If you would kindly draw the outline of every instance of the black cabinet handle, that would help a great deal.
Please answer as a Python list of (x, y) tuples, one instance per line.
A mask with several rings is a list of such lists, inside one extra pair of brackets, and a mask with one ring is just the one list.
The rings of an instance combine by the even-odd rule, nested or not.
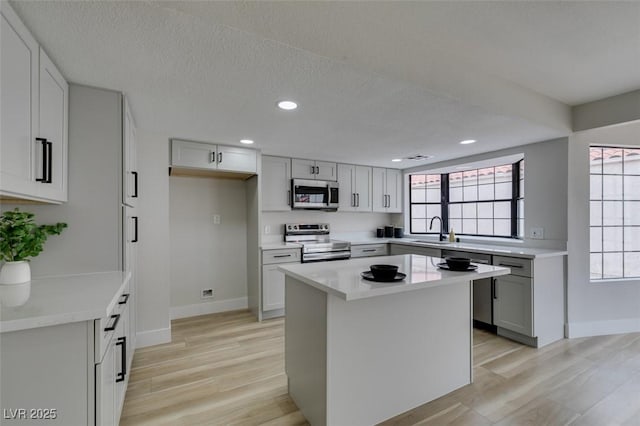
[(315, 166), (310, 166), (311, 168), (311, 174), (315, 174)]
[(120, 313), (115, 315), (112, 315), (111, 318), (114, 319), (112, 325), (105, 328), (104, 331), (111, 331), (115, 330), (119, 321), (121, 317)]
[(494, 279), (492, 279), (492, 293), (493, 299), (497, 299), (497, 291), (496, 280)]
[(53, 153), (53, 144), (50, 140), (46, 142), (48, 148), (47, 163), (48, 164), (47, 171), (47, 179), (44, 183), (52, 183), (52, 169), (53, 165), (52, 161)]
[(47, 159), (48, 155), (48, 142), (46, 138), (36, 138), (36, 142), (37, 141), (42, 143), (42, 178), (36, 178), (36, 181), (44, 183), (47, 183), (48, 177), (47, 167), (49, 163)]
[(122, 305), (127, 303), (129, 299), (130, 295), (128, 292), (127, 294), (124, 294), (120, 297), (124, 298), (122, 299), (117, 303), (121, 305)]
[(218, 154), (218, 163), (222, 163), (223, 155), (222, 151), (221, 153), (220, 151)]
[(356, 193), (356, 207), (359, 207), (360, 206), (359, 201), (359, 193)]
[(121, 382), (125, 380), (126, 374), (126, 359), (127, 361), (126, 352), (126, 336), (124, 337), (119, 337), (116, 342), (116, 346), (121, 346), (121, 371), (117, 375), (116, 382)]
[(314, 173), (319, 174), (320, 173), (319, 170), (319, 166), (316, 166), (316, 172)]
[(210, 163), (215, 163), (216, 157), (216, 153), (215, 151), (211, 151), (210, 154)]
[(287, 193), (287, 205), (291, 206), (291, 190), (288, 190)]
[(523, 269), (523, 265), (519, 265), (504, 263), (499, 263), (499, 266), (508, 267), (512, 268)]
[(374, 252), (377, 250), (375, 249), (363, 249), (362, 252)]
[(132, 218), (134, 222), (134, 237), (131, 242), (133, 243), (137, 243), (138, 241), (138, 217), (136, 216), (132, 216)]
[(134, 178), (134, 193), (132, 196), (132, 198), (138, 198), (138, 173), (137, 171), (133, 171), (131, 172)]
[(292, 257), (292, 254), (286, 254), (284, 255), (275, 255), (272, 257), (277, 258), (281, 258)]

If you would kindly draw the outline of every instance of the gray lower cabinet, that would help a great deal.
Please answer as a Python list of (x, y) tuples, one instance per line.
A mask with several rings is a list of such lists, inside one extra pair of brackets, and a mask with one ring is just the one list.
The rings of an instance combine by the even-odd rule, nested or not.
[(354, 258), (366, 257), (381, 256), (386, 256), (388, 253), (388, 246), (385, 242), (380, 244), (353, 245), (351, 247), (351, 257)]
[(512, 275), (507, 275), (494, 278), (494, 325), (528, 336), (534, 337), (532, 310), (532, 294), (533, 290), (531, 278)]
[(275, 250), (262, 250), (262, 277), (261, 281), (262, 285), (261, 308), (262, 313), (268, 312), (268, 317), (279, 316), (280, 312), (274, 312), (285, 308), (285, 278), (283, 273), (278, 270), (278, 265), (290, 263), (299, 263), (301, 259), (301, 249), (277, 249)]

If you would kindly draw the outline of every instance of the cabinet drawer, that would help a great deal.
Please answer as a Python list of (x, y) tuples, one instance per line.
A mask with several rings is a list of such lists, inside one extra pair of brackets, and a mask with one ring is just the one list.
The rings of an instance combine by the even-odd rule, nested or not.
[(531, 259), (516, 258), (512, 257), (494, 256), (493, 259), (493, 265), (507, 267), (511, 268), (511, 274), (517, 276), (532, 277)]
[(264, 250), (262, 253), (262, 261), (263, 265), (269, 264), (284, 263), (293, 263), (300, 262), (301, 258), (301, 249), (278, 249), (276, 250)]
[(370, 245), (351, 246), (351, 257), (354, 258), (376, 256), (386, 256), (388, 253), (387, 244), (374, 244)]

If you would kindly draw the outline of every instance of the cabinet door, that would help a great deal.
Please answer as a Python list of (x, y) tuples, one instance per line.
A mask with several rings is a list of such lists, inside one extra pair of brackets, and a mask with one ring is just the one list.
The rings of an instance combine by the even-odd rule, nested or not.
[(173, 139), (172, 141), (171, 162), (172, 166), (180, 166), (193, 168), (210, 169), (216, 169), (217, 165), (216, 161), (217, 145)]
[(386, 182), (386, 170), (383, 168), (377, 168), (373, 167), (372, 170), (372, 208), (374, 212), (386, 212), (387, 199), (386, 194), (385, 188)]
[(355, 166), (355, 188), (354, 192), (356, 193), (356, 210), (359, 211), (368, 212), (372, 211), (372, 199), (371, 195), (372, 189), (372, 168), (363, 166)]
[(110, 342), (101, 363), (95, 365), (96, 391), (96, 426), (112, 426), (116, 425), (116, 414), (115, 410), (116, 394), (116, 354), (115, 339), (113, 338)]
[(266, 265), (262, 267), (262, 310), (265, 311), (284, 308), (285, 298), (285, 277), (283, 273), (277, 270), (278, 264)]
[(7, 1), (1, 1), (0, 6), (0, 79), (0, 132), (0, 191), (11, 194), (22, 194), (30, 196), (37, 196), (38, 185), (33, 174), (35, 163), (34, 153), (36, 148), (36, 133), (38, 122), (38, 96), (39, 48), (36, 41), (14, 12)]
[(296, 159), (292, 159), (292, 178), (311, 179), (316, 179), (316, 162), (313, 160)]
[(257, 169), (257, 154), (255, 150), (241, 148), (228, 146), (222, 146), (220, 144), (217, 148), (217, 166), (219, 170), (256, 173)]
[(291, 210), (291, 159), (282, 157), (262, 156), (261, 184), (262, 188), (262, 211), (287, 211)]
[(337, 181), (337, 163), (319, 161), (315, 161), (316, 172), (315, 179), (324, 180)]
[(392, 169), (386, 169), (385, 184), (387, 199), (387, 207), (386, 211), (390, 213), (402, 213), (402, 174), (400, 170)]
[(339, 188), (339, 211), (353, 211), (357, 210), (356, 197), (356, 165), (338, 164), (337, 172)]
[[(47, 159), (46, 176), (37, 176), (41, 178), (45, 177), (45, 181), (39, 187), (39, 193), (40, 197), (56, 201), (67, 202), (67, 165), (68, 139), (67, 135), (68, 127), (68, 97), (69, 89), (66, 81), (47, 55), (44, 50), (40, 49), (39, 92), (39, 137), (47, 140), (47, 156), (52, 157)], [(36, 166), (43, 164), (43, 151), (40, 144), (36, 146)]]
[(532, 318), (532, 282), (531, 278), (509, 275), (494, 278), (494, 298), (493, 302), (494, 314), (494, 325), (528, 336), (534, 337), (533, 323)]
[(139, 178), (137, 170), (137, 145), (135, 123), (128, 103), (125, 97), (123, 100), (123, 203), (131, 207), (135, 207), (137, 202), (138, 194)]
[(359, 245), (351, 247), (351, 257), (354, 258), (366, 257), (381, 256), (386, 256), (388, 251), (387, 244), (372, 244), (368, 245)]

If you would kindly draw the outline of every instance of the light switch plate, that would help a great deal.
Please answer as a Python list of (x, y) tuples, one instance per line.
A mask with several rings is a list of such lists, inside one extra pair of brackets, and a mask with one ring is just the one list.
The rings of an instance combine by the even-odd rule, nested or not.
[(537, 228), (530, 228), (530, 238), (533, 239), (544, 239), (544, 228), (540, 227), (535, 227)]

